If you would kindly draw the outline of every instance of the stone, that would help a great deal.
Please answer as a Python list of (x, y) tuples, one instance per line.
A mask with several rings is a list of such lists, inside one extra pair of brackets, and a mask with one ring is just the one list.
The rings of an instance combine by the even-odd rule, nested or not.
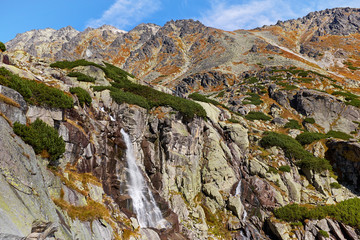
[(341, 230), (339, 225), (337, 223), (330, 219), (327, 219), (327, 221), (328, 225), (331, 230), (332, 234), (336, 236), (336, 239), (342, 240), (346, 240), (346, 239), (343, 234)]
[(227, 224), (229, 230), (231, 231), (235, 231), (241, 229), (242, 225), (240, 221), (237, 217), (231, 216), (228, 221)]
[(229, 196), (229, 197), (228, 201), (227, 206), (233, 213), (237, 218), (242, 219), (243, 214), (244, 210), (244, 207), (239, 196)]
[(46, 123), (51, 126), (54, 127), (54, 122), (57, 121), (62, 121), (63, 119), (63, 115), (62, 110), (54, 109), (48, 109), (36, 106), (31, 105), (28, 110), (26, 114), (27, 117), (29, 118), (30, 122), (34, 122), (38, 118)]
[[(0, 85), (0, 113), (4, 114), (7, 119), (11, 122), (13, 123), (18, 122), (22, 124), (26, 124), (26, 115), (25, 115), (28, 108), (27, 104), (21, 94), (20, 94), (14, 90), (4, 86)], [(1, 96), (3, 95), (4, 97)]]
[(208, 183), (203, 185), (203, 190), (206, 195), (213, 199), (222, 207), (225, 205), (224, 201), (221, 194), (220, 193), (218, 188), (212, 183)]

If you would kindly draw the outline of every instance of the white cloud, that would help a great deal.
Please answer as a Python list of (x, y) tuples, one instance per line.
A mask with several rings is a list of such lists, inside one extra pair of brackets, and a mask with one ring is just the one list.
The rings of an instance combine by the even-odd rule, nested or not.
[(158, 10), (160, 8), (161, 0), (116, 0), (114, 4), (107, 10), (103, 14), (99, 19), (92, 19), (88, 22), (87, 26), (96, 28), (102, 25), (107, 24), (112, 25), (116, 27), (121, 29), (125, 29), (126, 27), (133, 26), (140, 23), (141, 20)]
[(309, 1), (287, 0), (261, 0), (241, 1), (242, 3), (238, 1), (224, 0), (207, 0), (210, 4), (211, 8), (205, 11), (201, 14), (200, 21), (209, 26), (226, 30), (246, 29), (250, 29), (267, 25), (274, 24), (279, 20), (286, 20), (305, 16), (312, 11), (323, 10), (327, 8), (342, 7), (348, 6), (351, 7), (360, 7), (360, 3), (359, 0), (327, 0)]

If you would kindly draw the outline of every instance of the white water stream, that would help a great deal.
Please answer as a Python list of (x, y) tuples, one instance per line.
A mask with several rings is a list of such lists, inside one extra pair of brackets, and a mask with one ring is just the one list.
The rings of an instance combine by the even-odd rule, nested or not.
[(127, 147), (126, 154), (126, 158), (128, 166), (128, 191), (133, 203), (133, 209), (137, 216), (137, 219), (141, 228), (149, 228), (147, 227), (161, 228), (165, 227), (166, 220), (163, 219), (160, 209), (158, 207), (150, 190), (147, 186), (144, 178), (139, 168), (136, 163), (132, 143), (128, 134), (121, 128), (121, 133), (125, 141)]
[[(235, 196), (237, 196), (241, 197), (241, 180), (240, 180), (236, 188), (235, 192)], [(243, 217), (242, 215), (243, 219), (241, 220), (245, 221), (247, 216), (247, 212), (244, 208), (243, 213)]]

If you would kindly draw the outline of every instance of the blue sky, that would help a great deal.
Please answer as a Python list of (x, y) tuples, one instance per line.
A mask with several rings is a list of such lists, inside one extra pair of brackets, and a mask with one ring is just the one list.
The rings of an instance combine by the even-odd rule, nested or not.
[(63, 0), (59, 1), (45, 0), (3, 0), (0, 16), (0, 41), (6, 42), (11, 39), (17, 34), (34, 29), (52, 28), (57, 29), (70, 25), (81, 31), (88, 27), (98, 27), (104, 24), (109, 24), (128, 31), (141, 23), (154, 23), (162, 26), (171, 19), (198, 19), (206, 25), (227, 30), (248, 29), (276, 23), (279, 20), (286, 20), (301, 17), (312, 11), (320, 10), (337, 7), (360, 7), (360, 0), (354, 0), (271, 0), (168, 0)]

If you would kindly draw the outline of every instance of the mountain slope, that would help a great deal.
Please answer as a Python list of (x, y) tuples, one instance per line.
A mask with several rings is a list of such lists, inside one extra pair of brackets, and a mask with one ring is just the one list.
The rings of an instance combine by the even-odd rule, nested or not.
[[(327, 235), (333, 239), (359, 239), (359, 175), (360, 101), (358, 77), (358, 30), (359, 9), (343, 8), (310, 13), (306, 17), (248, 31), (241, 30), (232, 32), (206, 27), (198, 21), (188, 20), (169, 21), (163, 27), (152, 24), (142, 24), (127, 33), (109, 26), (79, 32), (71, 28), (36, 30), (21, 34), (7, 44), (8, 51), (0, 54), (0, 123), (3, 136), (0, 140), (0, 184), (9, 194), (0, 194), (0, 237), (27, 236), (33, 224), (32, 234), (44, 234), (51, 225), (36, 228), (40, 219), (58, 224), (57, 238), (66, 239), (306, 239), (322, 239)], [(146, 183), (145, 195), (153, 195), (153, 200), (160, 209), (163, 221), (153, 228), (140, 227), (133, 205), (134, 201), (130, 193), (128, 158), (129, 143)], [(29, 138), (21, 139), (15, 135), (15, 122), (30, 125), (38, 118), (54, 128), (65, 143), (65, 151), (56, 164), (46, 167), (50, 153), (45, 149), (31, 148)], [(73, 101), (64, 107), (49, 92)], [(42, 206), (42, 211), (31, 209), (31, 203)], [(85, 60), (63, 63), (56, 60)], [(131, 141), (124, 139), (123, 130), (129, 135)]]

